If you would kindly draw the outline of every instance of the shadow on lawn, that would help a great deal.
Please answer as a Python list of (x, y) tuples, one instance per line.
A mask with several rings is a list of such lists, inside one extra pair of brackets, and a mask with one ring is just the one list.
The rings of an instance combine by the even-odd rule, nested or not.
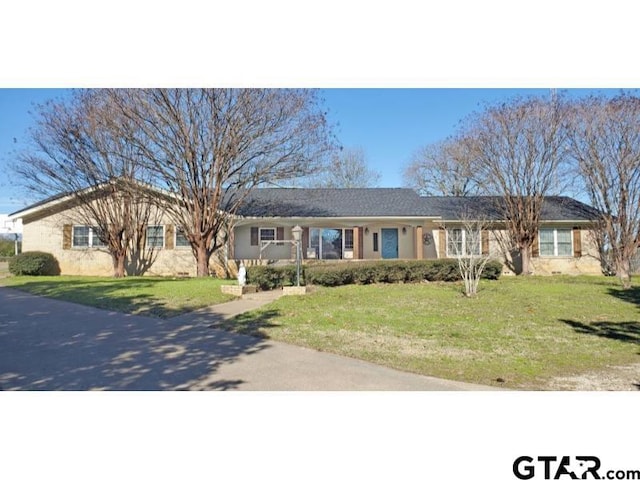
[(640, 345), (640, 322), (634, 321), (617, 322), (603, 321), (587, 323), (571, 320), (560, 319), (560, 321), (570, 326), (578, 333), (588, 334), (629, 343)]
[(232, 332), (264, 339), (270, 338), (266, 330), (281, 326), (281, 324), (271, 321), (280, 315), (279, 309), (271, 308), (258, 313), (245, 313), (227, 320), (209, 318), (208, 320), (212, 322), (211, 328), (220, 328)]
[[(579, 333), (588, 334), (629, 343), (640, 345), (640, 322), (636, 321), (623, 321), (619, 322), (609, 321), (601, 321), (585, 323), (573, 320), (561, 320), (560, 321), (570, 326)], [(621, 288), (616, 288), (610, 287), (607, 293), (612, 296), (623, 301), (631, 303), (640, 308), (640, 287), (635, 287), (625, 290)]]
[(235, 361), (242, 355), (256, 353), (267, 347), (261, 339), (249, 336), (233, 335), (221, 330), (209, 328), (211, 315), (204, 321), (189, 317), (162, 319), (129, 315), (75, 305), (70, 309), (69, 304), (33, 296), (18, 290), (0, 287), (0, 304), (4, 305), (0, 313), (0, 390), (202, 390), (232, 390), (245, 382), (242, 378), (222, 378), (214, 373), (223, 365)]
[(608, 288), (608, 294), (614, 297), (627, 302), (635, 305), (640, 308), (640, 287), (634, 286), (629, 289), (625, 290), (621, 288)]
[[(46, 280), (30, 282), (24, 285), (12, 287), (37, 295), (63, 300), (108, 310), (115, 310), (130, 313), (165, 318), (176, 316), (191, 311), (189, 307), (177, 308), (172, 308), (155, 298), (150, 294), (141, 293), (140, 289), (151, 288), (157, 284), (157, 279), (139, 277), (141, 278), (128, 278), (121, 281), (108, 280), (88, 283), (83, 280), (50, 281)], [(189, 279), (173, 279), (168, 281), (183, 282)]]

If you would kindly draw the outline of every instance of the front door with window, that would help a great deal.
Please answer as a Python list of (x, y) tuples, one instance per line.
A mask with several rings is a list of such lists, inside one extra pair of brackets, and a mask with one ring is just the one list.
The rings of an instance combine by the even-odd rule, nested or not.
[(383, 259), (393, 259), (398, 258), (398, 229), (388, 229), (384, 228), (381, 229), (382, 245), (381, 253)]

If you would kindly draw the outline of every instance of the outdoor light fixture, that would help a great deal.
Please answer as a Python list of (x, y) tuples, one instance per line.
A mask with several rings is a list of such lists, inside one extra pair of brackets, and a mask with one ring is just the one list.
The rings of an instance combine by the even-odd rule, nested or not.
[(406, 227), (402, 227), (402, 231), (403, 235), (406, 235), (407, 231)]
[(366, 226), (364, 231), (365, 235), (368, 235), (369, 233), (369, 228), (367, 227)]
[(298, 225), (292, 228), (292, 234), (294, 241), (296, 245), (296, 274), (297, 286), (300, 287), (300, 247), (302, 236), (303, 229)]

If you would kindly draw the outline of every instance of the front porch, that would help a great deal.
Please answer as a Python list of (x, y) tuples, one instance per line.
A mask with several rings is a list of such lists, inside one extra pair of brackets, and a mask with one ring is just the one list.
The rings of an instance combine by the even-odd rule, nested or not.
[(301, 260), (351, 261), (364, 260), (438, 258), (438, 250), (436, 246), (438, 234), (436, 226), (419, 222), (399, 222), (381, 221), (356, 224), (349, 222), (330, 221), (326, 220), (311, 222), (285, 222), (281, 219), (275, 221), (271, 219), (259, 219), (252, 223), (237, 224), (229, 240), (229, 259), (246, 262), (246, 264), (263, 263), (296, 259), (296, 244), (291, 230), (298, 224), (302, 229), (301, 248)]

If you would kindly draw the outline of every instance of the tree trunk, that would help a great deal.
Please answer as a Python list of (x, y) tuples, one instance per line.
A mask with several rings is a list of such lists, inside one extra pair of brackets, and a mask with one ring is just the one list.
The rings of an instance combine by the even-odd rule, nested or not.
[(530, 262), (531, 253), (530, 246), (520, 246), (521, 266), (521, 275), (531, 275)]
[(203, 244), (196, 247), (197, 272), (197, 277), (209, 277), (209, 260), (212, 253), (208, 252), (206, 246)]
[(630, 266), (629, 262), (619, 259), (616, 263), (616, 269), (617, 275), (620, 280), (622, 284), (623, 289), (627, 290), (631, 288), (631, 277)]
[(122, 251), (120, 252), (116, 252), (112, 253), (113, 269), (114, 269), (113, 276), (116, 278), (123, 278), (125, 275), (125, 264), (126, 252)]

